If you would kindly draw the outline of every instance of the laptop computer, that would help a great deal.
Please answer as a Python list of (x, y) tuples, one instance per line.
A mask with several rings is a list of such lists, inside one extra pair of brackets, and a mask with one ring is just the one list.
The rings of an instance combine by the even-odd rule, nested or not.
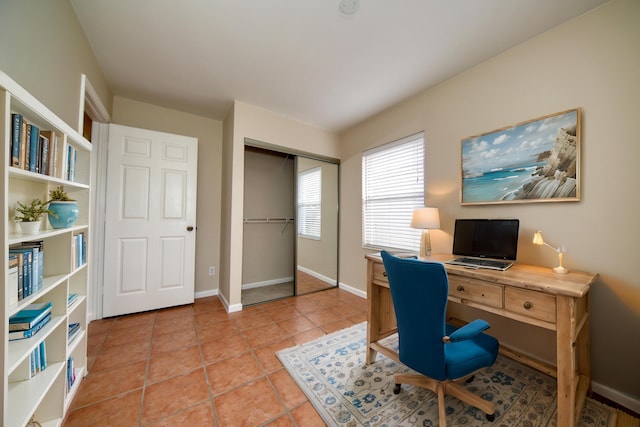
[(457, 257), (445, 263), (453, 265), (459, 265), (470, 268), (485, 268), (504, 271), (511, 267), (516, 260), (519, 224), (519, 219), (456, 219), (454, 233), (453, 254)]

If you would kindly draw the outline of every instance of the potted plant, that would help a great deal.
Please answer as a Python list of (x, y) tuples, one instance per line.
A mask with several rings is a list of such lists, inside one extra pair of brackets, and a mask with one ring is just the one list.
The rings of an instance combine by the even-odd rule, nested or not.
[(54, 213), (54, 215), (48, 215), (49, 221), (53, 229), (66, 228), (71, 227), (78, 218), (79, 210), (77, 202), (69, 197), (63, 186), (59, 186), (55, 189), (49, 191), (50, 199), (48, 202), (48, 209)]
[(56, 214), (47, 207), (47, 202), (43, 202), (37, 198), (31, 200), (30, 204), (24, 204), (19, 201), (17, 202), (18, 206), (16, 210), (17, 213), (14, 218), (18, 223), (22, 232), (25, 234), (34, 234), (39, 231), (41, 223), (41, 219), (44, 214), (48, 214), (50, 218)]

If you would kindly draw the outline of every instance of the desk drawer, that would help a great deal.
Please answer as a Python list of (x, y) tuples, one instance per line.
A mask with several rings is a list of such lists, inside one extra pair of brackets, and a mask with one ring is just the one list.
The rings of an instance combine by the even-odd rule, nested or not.
[(486, 282), (474, 279), (461, 277), (453, 275), (449, 275), (449, 294), (455, 297), (492, 307), (498, 308), (502, 308), (503, 304), (502, 293), (502, 286), (498, 285), (490, 284)]
[(548, 322), (556, 323), (556, 302), (554, 296), (535, 291), (521, 289), (505, 288), (505, 309), (512, 312)]
[(380, 263), (373, 263), (373, 280), (376, 281), (388, 283), (388, 278), (385, 271), (384, 264)]

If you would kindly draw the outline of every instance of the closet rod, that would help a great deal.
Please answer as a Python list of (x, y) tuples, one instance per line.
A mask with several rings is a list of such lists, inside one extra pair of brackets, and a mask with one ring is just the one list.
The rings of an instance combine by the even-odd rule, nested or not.
[(275, 223), (279, 223), (283, 224), (279, 233), (282, 234), (290, 222), (294, 222), (296, 220), (293, 218), (244, 218), (244, 224), (262, 224)]
[(287, 217), (283, 218), (244, 218), (244, 223), (254, 223), (258, 224), (265, 223), (287, 223), (295, 221), (295, 218), (290, 218)]

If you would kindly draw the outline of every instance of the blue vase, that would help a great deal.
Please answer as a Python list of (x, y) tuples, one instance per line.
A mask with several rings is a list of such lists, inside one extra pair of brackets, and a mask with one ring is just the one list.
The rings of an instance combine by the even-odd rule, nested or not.
[(72, 226), (78, 218), (79, 209), (76, 201), (53, 201), (49, 203), (49, 209), (57, 215), (57, 219), (52, 215), (48, 215), (49, 222), (53, 229), (67, 228)]

